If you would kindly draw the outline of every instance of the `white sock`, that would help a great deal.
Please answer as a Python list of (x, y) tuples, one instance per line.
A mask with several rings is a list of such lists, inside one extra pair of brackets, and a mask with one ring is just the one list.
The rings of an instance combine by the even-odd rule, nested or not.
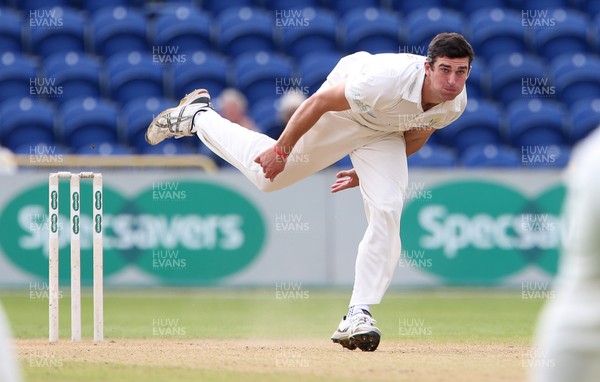
[(369, 312), (370, 312), (370, 306), (368, 305), (355, 305), (349, 307), (348, 315), (347, 316), (349, 317), (357, 313), (361, 313), (363, 309)]

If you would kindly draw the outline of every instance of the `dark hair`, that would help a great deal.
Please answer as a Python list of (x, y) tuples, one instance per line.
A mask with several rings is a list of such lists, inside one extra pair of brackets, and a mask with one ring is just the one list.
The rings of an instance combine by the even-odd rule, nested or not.
[(433, 66), (437, 57), (460, 58), (469, 57), (469, 68), (474, 58), (474, 52), (471, 46), (461, 34), (457, 33), (440, 33), (433, 38), (428, 47), (427, 56), (427, 61)]

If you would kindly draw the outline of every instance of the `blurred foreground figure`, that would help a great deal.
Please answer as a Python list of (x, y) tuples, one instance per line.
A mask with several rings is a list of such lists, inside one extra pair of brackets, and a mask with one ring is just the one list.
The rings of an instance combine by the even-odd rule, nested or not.
[(13, 350), (8, 322), (4, 314), (2, 307), (0, 305), (0, 381), (5, 382), (18, 382), (22, 380), (16, 358), (14, 355)]
[(566, 178), (567, 192), (564, 211), (566, 234), (564, 238), (564, 247), (556, 283), (556, 299), (549, 302), (541, 315), (537, 330), (533, 353), (531, 381), (540, 382), (600, 382), (600, 126), (577, 147), (572, 158)]

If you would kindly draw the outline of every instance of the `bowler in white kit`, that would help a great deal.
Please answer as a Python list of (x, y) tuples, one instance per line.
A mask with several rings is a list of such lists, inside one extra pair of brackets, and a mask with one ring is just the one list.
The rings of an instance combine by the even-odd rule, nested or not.
[(146, 134), (146, 139), (152, 146), (170, 137), (197, 135), (206, 146), (240, 171), (261, 190), (269, 192), (286, 187), (333, 164), (349, 154), (354, 168), (337, 174), (337, 180), (332, 186), (332, 193), (359, 185), (363, 200), (368, 226), (358, 249), (355, 268), (355, 281), (348, 312), (330, 339), (351, 350), (375, 351), (379, 344), (381, 333), (371, 315), (371, 305), (379, 304), (391, 281), (401, 253), (400, 220), (408, 178), (407, 157), (419, 150), (433, 132), (455, 121), (465, 110), (467, 99), (465, 86), (474, 56), (472, 48), (462, 35), (455, 33), (441, 33), (432, 40), (426, 56), (398, 53), (372, 54), (360, 52), (342, 58), (317, 92), (300, 105), (277, 140), (242, 127), (223, 118), (214, 111), (207, 90), (199, 89), (185, 96), (177, 107), (165, 110), (153, 120)]
[(598, 175), (600, 167), (600, 125), (592, 134), (576, 147), (566, 173), (567, 194), (564, 207), (565, 227), (564, 244), (558, 274), (555, 281), (556, 298), (548, 302), (539, 319), (532, 355), (530, 380), (537, 382), (595, 382), (600, 380), (600, 179)]

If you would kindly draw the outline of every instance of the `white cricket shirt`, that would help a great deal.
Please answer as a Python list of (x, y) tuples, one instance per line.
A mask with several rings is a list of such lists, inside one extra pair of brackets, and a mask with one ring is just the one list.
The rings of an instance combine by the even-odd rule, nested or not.
[(387, 131), (406, 131), (412, 128), (421, 127), (431, 127), (437, 129), (443, 128), (458, 118), (466, 108), (467, 100), (466, 88), (453, 100), (444, 102), (424, 112), (421, 103), (421, 93), (425, 75), (424, 63), (427, 57), (418, 55), (399, 53), (400, 54), (386, 53), (373, 55), (366, 52), (359, 52), (342, 58), (326, 79), (331, 86), (346, 80), (345, 95), (351, 107), (350, 118), (363, 125), (376, 130)]

